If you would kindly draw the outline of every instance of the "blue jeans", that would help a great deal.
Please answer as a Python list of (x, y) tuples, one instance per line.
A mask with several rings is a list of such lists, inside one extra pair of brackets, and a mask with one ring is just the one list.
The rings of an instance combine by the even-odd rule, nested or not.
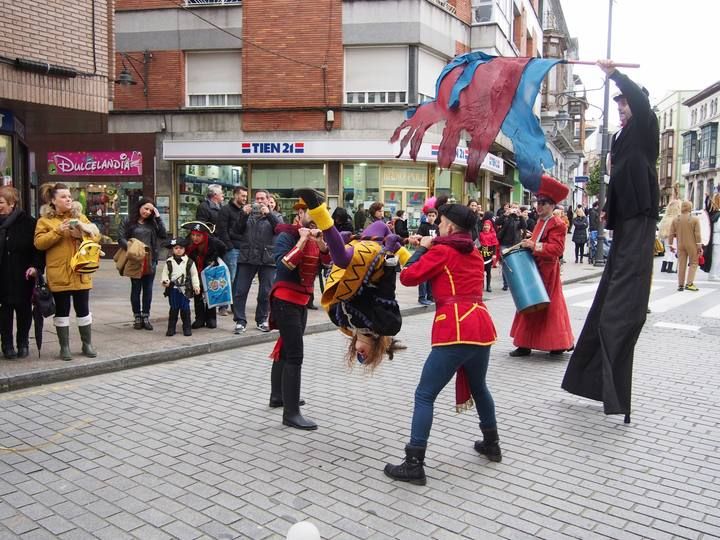
[(245, 312), (248, 293), (251, 287), (253, 278), (258, 274), (259, 284), (255, 320), (258, 325), (267, 321), (269, 316), (269, 295), (274, 277), (275, 271), (275, 267), (262, 265), (254, 265), (241, 263), (237, 265), (237, 271), (235, 280), (233, 285), (233, 320), (247, 326)]
[(235, 249), (228, 250), (222, 258), (226, 264), (229, 270), (231, 284), (234, 284), (237, 272), (237, 268), (239, 253), (239, 249)]
[[(144, 314), (149, 315), (152, 300), (153, 284), (155, 276), (155, 271), (138, 279), (131, 279), (131, 293), (130, 297), (133, 314)], [(142, 293), (142, 305), (141, 302), (141, 291)]]
[(459, 367), (463, 366), (467, 374), (482, 429), (491, 429), (496, 427), (495, 407), (493, 399), (485, 381), (489, 360), (490, 346), (464, 345), (435, 346), (426, 360), (418, 386), (415, 393), (415, 403), (411, 429), (410, 446), (426, 447), (433, 421), (433, 406), (438, 395), (451, 380)]
[(595, 260), (596, 256), (598, 240), (598, 230), (589, 231), (589, 237), (588, 241), (589, 251), (589, 257), (591, 260)]
[(431, 288), (429, 280), (428, 282), (423, 282), (418, 285), (418, 300), (426, 300), (432, 298)]

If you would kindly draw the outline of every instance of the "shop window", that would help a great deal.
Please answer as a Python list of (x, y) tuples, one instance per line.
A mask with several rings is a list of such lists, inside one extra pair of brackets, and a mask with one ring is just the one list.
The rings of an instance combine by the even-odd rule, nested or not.
[(13, 185), (13, 168), (12, 141), (12, 137), (4, 135), (0, 135), (0, 178), (2, 185)]
[(242, 70), (241, 51), (200, 52), (186, 53), (187, 107), (240, 107), (242, 90)]
[(105, 182), (101, 184), (92, 182), (74, 182), (62, 181), (70, 190), (73, 200), (80, 202), (83, 207), (83, 212), (91, 222), (97, 226), (102, 236), (101, 243), (105, 244), (116, 243), (118, 236), (118, 229), (123, 220), (127, 218), (129, 214), (143, 195), (143, 182)]
[(422, 167), (385, 166), (382, 170), (382, 180), (384, 186), (418, 187), (423, 188), (427, 187), (427, 169)]
[(323, 193), (326, 191), (325, 168), (323, 164), (298, 164), (294, 165), (278, 164), (257, 164), (252, 167), (252, 190), (265, 189), (274, 197), (278, 205), (277, 211), (281, 213), (286, 222), (291, 222), (295, 214), (293, 206), (297, 201), (297, 197), (293, 193), (294, 189), (301, 187), (311, 187)]
[(192, 164), (194, 165), (180, 165), (178, 173), (178, 211), (177, 228), (183, 223), (195, 220), (198, 205), (206, 198), (208, 185), (217, 184), (223, 187), (227, 201), (231, 198), (233, 189), (237, 186), (247, 186), (247, 166), (240, 165)]
[(349, 211), (356, 211), (359, 207), (368, 208), (372, 203), (380, 200), (379, 188), (380, 184), (380, 166), (363, 163), (355, 163), (343, 165), (343, 206)]

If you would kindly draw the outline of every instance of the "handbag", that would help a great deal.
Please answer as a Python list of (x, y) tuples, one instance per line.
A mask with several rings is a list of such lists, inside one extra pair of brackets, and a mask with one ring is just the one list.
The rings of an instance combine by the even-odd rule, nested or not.
[(55, 304), (53, 295), (44, 279), (42, 275), (38, 274), (32, 294), (32, 302), (37, 308), (44, 318), (55, 315)]
[(126, 264), (127, 264), (127, 250), (124, 248), (119, 248), (113, 257), (114, 263), (115, 261), (116, 268), (121, 276), (123, 276), (123, 272)]

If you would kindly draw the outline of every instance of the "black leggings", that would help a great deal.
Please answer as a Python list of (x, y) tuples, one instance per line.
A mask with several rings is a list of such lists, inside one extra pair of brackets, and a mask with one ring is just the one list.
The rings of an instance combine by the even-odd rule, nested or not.
[(575, 256), (576, 260), (582, 259), (584, 255), (584, 251), (585, 243), (581, 243), (575, 242)]
[(89, 289), (84, 290), (53, 292), (53, 295), (56, 307), (55, 317), (68, 317), (70, 313), (71, 298), (76, 317), (85, 317), (89, 315)]
[(13, 318), (15, 314), (17, 325), (17, 340), (18, 346), (27, 346), (32, 321), (31, 310), (31, 305), (29, 301), (27, 303), (19, 305), (13, 305), (5, 303), (0, 306), (0, 330), (2, 337), (2, 342), (3, 348), (8, 347), (12, 345), (13, 329)]
[(273, 319), (278, 327), (280, 335), (282, 339), (282, 347), (280, 353), (280, 360), (293, 365), (302, 365), (304, 356), (303, 337), (307, 321), (307, 307), (298, 305), (274, 297), (271, 301), (271, 310)]

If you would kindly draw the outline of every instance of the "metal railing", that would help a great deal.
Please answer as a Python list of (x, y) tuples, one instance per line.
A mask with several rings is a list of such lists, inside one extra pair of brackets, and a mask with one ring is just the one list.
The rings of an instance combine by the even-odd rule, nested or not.
[(206, 7), (207, 6), (215, 6), (234, 5), (238, 5), (242, 4), (242, 0), (185, 0), (185, 4), (187, 7), (200, 6)]

